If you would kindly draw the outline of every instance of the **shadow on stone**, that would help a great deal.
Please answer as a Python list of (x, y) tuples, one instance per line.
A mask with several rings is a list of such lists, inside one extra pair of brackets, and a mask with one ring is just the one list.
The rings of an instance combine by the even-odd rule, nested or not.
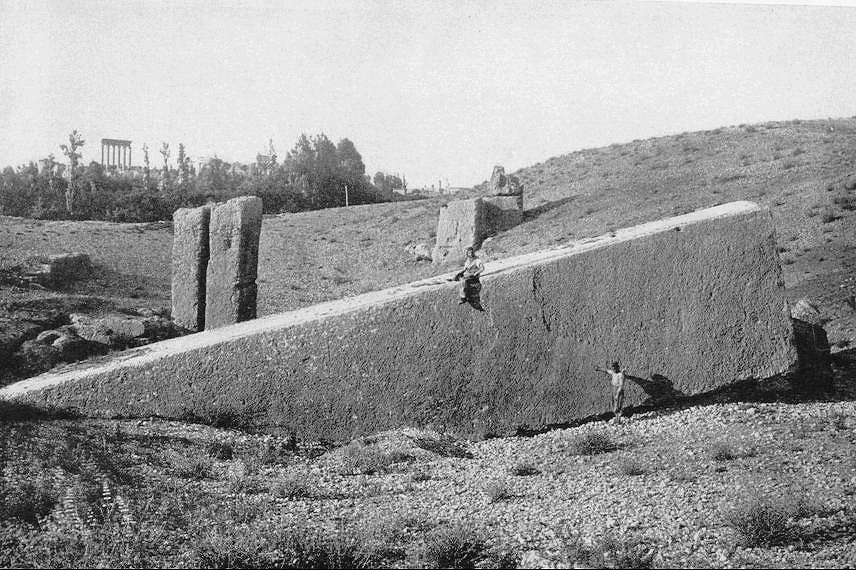
[(528, 209), (523, 212), (523, 222), (535, 219), (544, 214), (554, 209), (562, 206), (576, 199), (575, 195), (543, 203), (534, 208)]

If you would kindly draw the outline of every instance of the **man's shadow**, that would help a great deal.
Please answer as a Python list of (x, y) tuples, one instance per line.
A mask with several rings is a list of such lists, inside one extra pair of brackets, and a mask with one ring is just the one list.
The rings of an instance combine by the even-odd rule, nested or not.
[(666, 377), (660, 374), (653, 374), (647, 379), (635, 376), (629, 374), (625, 374), (626, 379), (631, 381), (638, 385), (645, 393), (647, 397), (641, 404), (643, 406), (652, 406), (672, 403), (687, 396), (675, 388), (673, 382)]

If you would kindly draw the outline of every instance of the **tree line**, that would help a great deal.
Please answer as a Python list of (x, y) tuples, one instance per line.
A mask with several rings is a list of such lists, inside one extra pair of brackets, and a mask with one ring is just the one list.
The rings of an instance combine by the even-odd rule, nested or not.
[(0, 214), (43, 219), (84, 219), (123, 222), (143, 222), (171, 219), (174, 210), (243, 195), (256, 195), (263, 199), (265, 213), (297, 212), (345, 205), (346, 186), (349, 205), (364, 204), (408, 199), (400, 192), (406, 192), (406, 178), (377, 171), (373, 179), (366, 174), (362, 157), (352, 141), (344, 137), (335, 145), (324, 133), (312, 136), (301, 134), (293, 148), (280, 160), (271, 142), (266, 155), (259, 154), (253, 164), (229, 163), (215, 156), (197, 165), (190, 159), (183, 144), (178, 145), (176, 160), (172, 162), (172, 148), (165, 142), (158, 151), (160, 157), (154, 157), (147, 145), (143, 145), (143, 165), (126, 170), (117, 170), (93, 161), (86, 165), (80, 164), (84, 138), (75, 130), (69, 136), (68, 144), (60, 145), (65, 161), (60, 163), (52, 153), (44, 159), (14, 168), (7, 165), (0, 173)]

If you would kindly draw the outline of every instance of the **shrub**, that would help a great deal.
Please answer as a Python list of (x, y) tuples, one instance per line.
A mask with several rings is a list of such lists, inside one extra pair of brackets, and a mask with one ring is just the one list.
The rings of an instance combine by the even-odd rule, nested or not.
[(487, 558), (486, 553), (487, 548), (485, 540), (475, 531), (462, 525), (442, 528), (432, 533), (427, 537), (423, 555), (423, 561), (426, 567), (433, 568), (475, 568), (476, 564)]
[(273, 488), (273, 494), (279, 498), (294, 499), (309, 498), (313, 495), (309, 485), (301, 476), (295, 475), (289, 475), (284, 479), (276, 482)]
[(494, 481), (487, 484), (485, 488), (485, 493), (490, 503), (496, 503), (512, 497), (508, 485), (500, 481)]
[(645, 473), (644, 467), (636, 460), (632, 458), (622, 458), (617, 464), (618, 471), (623, 474), (629, 476), (637, 476)]
[(530, 476), (540, 474), (540, 470), (528, 463), (521, 463), (514, 466), (510, 469), (510, 474), (517, 476)]
[(736, 459), (738, 456), (731, 445), (725, 442), (714, 442), (709, 449), (709, 453), (712, 459), (721, 462)]
[(745, 499), (725, 514), (725, 523), (736, 531), (747, 546), (773, 546), (787, 543), (797, 537), (790, 523), (797, 513), (794, 505), (779, 497), (763, 496), (759, 496)]
[(233, 458), (234, 450), (232, 444), (229, 442), (224, 442), (214, 441), (209, 444), (207, 448), (207, 453), (209, 457), (218, 460), (230, 460)]
[(575, 438), (571, 444), (571, 449), (574, 454), (579, 455), (593, 455), (611, 452), (618, 449), (617, 445), (608, 434), (601, 432), (594, 432), (584, 434)]
[(836, 220), (837, 217), (832, 209), (827, 207), (822, 210), (821, 215), (821, 223), (830, 223)]
[(342, 465), (344, 472), (362, 474), (366, 475), (388, 473), (395, 464), (413, 460), (413, 456), (403, 451), (384, 451), (374, 446), (367, 446), (357, 442), (353, 442), (343, 449), (342, 456)]
[(577, 535), (572, 533), (566, 533), (562, 540), (564, 544), (564, 557), (569, 565), (576, 567), (599, 568), (637, 568), (642, 569), (651, 568), (657, 553), (655, 548), (647, 544), (642, 537), (635, 534), (628, 534), (617, 536), (610, 534), (605, 534), (602, 538), (587, 544)]
[(190, 457), (177, 454), (173, 456), (173, 471), (178, 477), (190, 479), (201, 479), (210, 477), (213, 465), (210, 457)]

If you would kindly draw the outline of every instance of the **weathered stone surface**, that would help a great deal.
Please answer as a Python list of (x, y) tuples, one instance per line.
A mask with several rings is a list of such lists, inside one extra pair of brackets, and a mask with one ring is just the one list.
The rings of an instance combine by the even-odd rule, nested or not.
[(71, 318), (78, 336), (86, 340), (114, 347), (125, 347), (131, 339), (142, 336), (145, 332), (145, 327), (142, 319), (134, 319), (116, 315), (101, 317), (90, 317), (83, 315), (73, 314)]
[(489, 181), (488, 190), (494, 195), (499, 195), (501, 191), (505, 188), (507, 182), (504, 167), (496, 164), (493, 169), (491, 177)]
[(205, 328), (209, 329), (255, 318), (256, 314), (258, 252), (262, 218), (262, 199), (252, 196), (245, 196), (230, 200), (224, 204), (219, 205), (212, 211), (209, 232), (210, 253), (206, 282), (206, 297)]
[(41, 343), (34, 340), (28, 340), (22, 344), (18, 351), (13, 356), (16, 366), (17, 372), (22, 375), (28, 376), (42, 373), (52, 368), (61, 359), (61, 352), (52, 346)]
[(0, 361), (6, 359), (20, 347), (24, 342), (37, 336), (45, 327), (37, 323), (32, 322), (28, 320), (23, 320), (12, 318), (0, 318)]
[[(97, 415), (179, 417), (188, 410), (236, 412), (264, 428), (278, 427), (302, 437), (343, 439), (400, 426), (420, 426), (468, 433), (508, 433), (520, 426), (536, 428), (609, 411), (609, 381), (592, 367), (616, 359), (635, 377), (663, 379), (677, 394), (699, 394), (743, 379), (772, 377), (796, 369), (797, 359), (769, 212), (751, 203), (738, 202), (631, 228), (563, 248), (486, 264), (482, 295), (485, 313), (457, 305), (455, 284), (436, 278), (143, 347), (105, 364), (59, 375), (46, 375), (2, 388), (0, 396)], [(647, 397), (640, 385), (629, 384), (626, 405), (637, 405)]]
[(51, 344), (57, 339), (62, 336), (62, 333), (56, 330), (51, 329), (42, 332), (38, 334), (35, 340), (40, 343), (45, 344)]
[(806, 299), (799, 299), (791, 308), (791, 316), (796, 319), (818, 326), (823, 326), (823, 318), (820, 311), (816, 306)]
[(481, 198), (485, 208), (485, 229), (488, 235), (507, 230), (519, 225), (523, 220), (523, 202), (522, 195), (518, 196), (498, 196)]
[(406, 246), (406, 251), (411, 255), (413, 260), (417, 262), (422, 261), (432, 261), (431, 251), (427, 244), (423, 243), (417, 243)]
[(209, 227), (211, 211), (210, 205), (196, 208), (183, 208), (176, 211), (173, 215), (174, 233), (172, 255), (172, 316), (177, 325), (188, 330), (199, 331), (204, 329), (206, 294), (206, 274), (209, 257)]
[(440, 208), (436, 236), (436, 242), (431, 256), (434, 263), (458, 262), (464, 258), (466, 247), (473, 247), (478, 248), (483, 240), (488, 234), (484, 202), (480, 197), (473, 199), (453, 201)]
[(60, 356), (63, 361), (68, 362), (74, 362), (85, 359), (93, 355), (102, 355), (109, 351), (107, 345), (83, 339), (73, 332), (70, 331), (65, 333), (53, 342), (52, 346), (60, 351)]
[(494, 168), (488, 187), (488, 191), (495, 196), (521, 196), (521, 203), (520, 207), (522, 208), (522, 201), (523, 187), (518, 178), (512, 175), (506, 175), (504, 167), (496, 165)]

